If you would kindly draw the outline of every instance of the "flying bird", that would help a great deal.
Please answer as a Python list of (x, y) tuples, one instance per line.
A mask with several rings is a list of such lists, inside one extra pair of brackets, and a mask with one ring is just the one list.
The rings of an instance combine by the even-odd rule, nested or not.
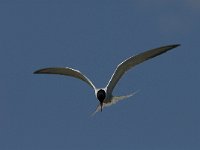
[(139, 54), (131, 57), (125, 60), (118, 65), (115, 70), (106, 87), (102, 88), (96, 88), (90, 79), (88, 78), (78, 70), (72, 68), (66, 67), (67, 68), (57, 67), (45, 68), (35, 71), (34, 74), (56, 74), (70, 76), (81, 80), (88, 84), (88, 85), (94, 89), (95, 95), (98, 100), (99, 100), (99, 104), (96, 109), (96, 110), (93, 114), (101, 110), (102, 112), (103, 107), (109, 106), (116, 103), (121, 100), (123, 100), (132, 96), (137, 92), (128, 95), (122, 96), (113, 96), (112, 92), (118, 82), (125, 73), (132, 68), (137, 65), (149, 59), (153, 58), (166, 52), (178, 46), (180, 46), (180, 44), (172, 44), (174, 45), (170, 45), (164, 46), (146, 51)]

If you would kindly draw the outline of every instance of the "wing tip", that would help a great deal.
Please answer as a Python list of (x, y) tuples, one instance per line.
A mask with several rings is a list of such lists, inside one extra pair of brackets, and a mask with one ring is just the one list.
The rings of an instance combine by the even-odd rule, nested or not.
[(34, 70), (33, 74), (40, 74), (45, 73), (45, 70), (47, 69), (40, 69), (35, 71)]
[(40, 70), (37, 70), (32, 73), (34, 74), (39, 74), (40, 72)]
[(180, 44), (175, 44), (171, 46), (173, 47), (171, 48), (175, 48), (182, 45)]

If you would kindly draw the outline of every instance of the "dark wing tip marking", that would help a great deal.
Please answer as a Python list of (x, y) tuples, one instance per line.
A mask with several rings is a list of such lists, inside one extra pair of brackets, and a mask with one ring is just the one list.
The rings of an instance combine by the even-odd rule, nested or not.
[(40, 70), (36, 70), (38, 71), (34, 71), (33, 74), (39, 74), (40, 72)]
[(40, 72), (40, 70), (37, 70), (32, 73), (34, 74), (39, 74)]
[(170, 46), (172, 47), (170, 48), (175, 48), (179, 46), (181, 46), (181, 44), (175, 44)]
[(33, 72), (33, 74), (54, 74), (52, 73), (51, 73), (47, 70), (52, 69), (56, 69), (54, 68), (46, 68), (44, 69), (40, 69)]
[(32, 73), (34, 74), (40, 74), (45, 73), (45, 69), (39, 69), (41, 70), (37, 70)]
[[(167, 46), (168, 47), (165, 51), (161, 51), (158, 53), (147, 58), (148, 59), (150, 59), (162, 54), (170, 50), (179, 46), (181, 45), (179, 44), (176, 44)], [(161, 47), (159, 48), (162, 48), (167, 47), (165, 46)]]

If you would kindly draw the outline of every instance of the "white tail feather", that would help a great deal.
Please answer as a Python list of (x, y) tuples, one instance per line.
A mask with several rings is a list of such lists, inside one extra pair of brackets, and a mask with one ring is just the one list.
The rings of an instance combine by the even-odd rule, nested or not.
[[(122, 96), (113, 96), (111, 100), (109, 101), (104, 102), (102, 108), (103, 110), (104, 107), (108, 107), (112, 105), (117, 103), (117, 102), (128, 98), (138, 93), (140, 91), (138, 90), (128, 95)], [(101, 108), (100, 104), (99, 104), (94, 112), (93, 112), (91, 116), (94, 116), (97, 112), (101, 110)]]

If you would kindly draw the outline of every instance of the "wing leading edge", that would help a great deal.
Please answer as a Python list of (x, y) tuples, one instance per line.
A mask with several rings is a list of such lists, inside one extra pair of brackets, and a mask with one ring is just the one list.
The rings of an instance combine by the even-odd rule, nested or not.
[(145, 61), (160, 55), (170, 50), (179, 46), (181, 45), (179, 44), (173, 44), (175, 45), (170, 45), (157, 48), (146, 51), (135, 56), (133, 56), (125, 60), (121, 63), (118, 65), (113, 74), (107, 86), (107, 91), (108, 93), (112, 93), (113, 90), (116, 85), (120, 79), (124, 74), (126, 72), (133, 67)]
[(95, 86), (94, 85), (89, 78), (88, 78), (78, 70), (74, 70), (76, 69), (65, 67), (67, 68), (59, 68), (55, 67), (53, 68), (45, 68), (35, 71), (34, 74), (56, 74), (70, 76), (81, 80), (85, 82), (95, 90)]

